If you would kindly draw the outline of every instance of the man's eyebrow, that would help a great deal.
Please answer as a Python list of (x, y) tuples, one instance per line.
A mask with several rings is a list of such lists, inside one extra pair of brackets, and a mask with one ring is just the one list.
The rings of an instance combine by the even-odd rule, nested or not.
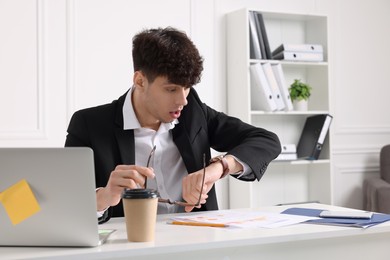
[(162, 86), (167, 87), (184, 87), (182, 86), (181, 85), (169, 82), (167, 82), (162, 84), (164, 85)]

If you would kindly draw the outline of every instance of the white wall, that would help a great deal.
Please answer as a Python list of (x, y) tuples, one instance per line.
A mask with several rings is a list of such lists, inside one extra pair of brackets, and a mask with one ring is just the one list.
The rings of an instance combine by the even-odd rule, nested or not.
[[(316, 0), (171, 0), (147, 0), (139, 1), (117, 0), (0, 0), (0, 147), (39, 146), (63, 146), (68, 122), (71, 115), (77, 109), (109, 102), (121, 95), (130, 86), (132, 77), (131, 38), (134, 34), (145, 27), (174, 26), (186, 31), (197, 45), (205, 59), (205, 70), (202, 81), (196, 88), (205, 102), (219, 110), (226, 111), (225, 13), (244, 7), (272, 11), (325, 14), (329, 16), (330, 65), (332, 92), (332, 112), (334, 119), (332, 126), (334, 170), (334, 190), (335, 204), (359, 208), (362, 204), (361, 186), (363, 178), (378, 176), (378, 153), (381, 146), (389, 142), (390, 130), (390, 119), (387, 115), (390, 107), (387, 77), (390, 73), (390, 66), (386, 65), (390, 57), (390, 38), (388, 33), (390, 2), (386, 0)], [(223, 208), (227, 206), (226, 196), (227, 188), (225, 179), (218, 187)]]
[[(333, 59), (334, 63), (333, 72), (333, 109), (337, 119), (334, 126), (334, 184), (336, 203), (342, 205), (348, 205), (352, 207), (360, 207), (362, 198), (361, 184), (364, 178), (368, 178), (378, 176), (379, 167), (378, 156), (379, 150), (384, 144), (388, 144), (390, 139), (390, 118), (388, 114), (390, 104), (388, 99), (390, 92), (388, 85), (388, 77), (390, 70), (388, 63), (390, 56), (390, 36), (387, 32), (390, 21), (388, 14), (390, 7), (390, 2), (385, 0), (367, 1), (349, 1), (340, 1), (339, 6), (340, 11), (333, 21)], [(331, 5), (327, 5), (326, 9), (331, 9)], [(348, 11), (348, 16), (344, 14)]]

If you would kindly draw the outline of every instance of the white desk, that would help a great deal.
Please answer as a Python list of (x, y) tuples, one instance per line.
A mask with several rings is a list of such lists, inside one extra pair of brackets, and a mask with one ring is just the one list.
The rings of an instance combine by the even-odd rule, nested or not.
[[(308, 224), (301, 224), (273, 229), (232, 229), (170, 225), (165, 223), (169, 215), (159, 215), (156, 230), (156, 238), (154, 242), (142, 243), (130, 243), (126, 241), (125, 225), (122, 218), (112, 219), (100, 228), (117, 229), (110, 237), (106, 244), (93, 248), (53, 248), (21, 247), (0, 247), (0, 259), (7, 259), (92, 259), (151, 259), (155, 260), (170, 259), (225, 259), (265, 259), (269, 260), (278, 259), (324, 259), (328, 260), (347, 259), (390, 259), (390, 222), (385, 223), (365, 229)], [(318, 204), (303, 204), (289, 207), (331, 208), (337, 208)], [(280, 212), (288, 207), (272, 207), (258, 209), (264, 211)]]

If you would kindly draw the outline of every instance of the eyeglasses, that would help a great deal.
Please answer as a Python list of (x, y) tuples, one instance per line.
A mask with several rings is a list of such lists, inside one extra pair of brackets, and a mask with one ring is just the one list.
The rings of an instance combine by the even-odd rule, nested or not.
[[(203, 154), (203, 166), (202, 183), (200, 191), (199, 196), (197, 203), (193, 204), (182, 201), (171, 201), (170, 199), (166, 199), (160, 198), (158, 200), (159, 203), (167, 203), (172, 205), (173, 204), (185, 207), (187, 206), (196, 207), (200, 205), (201, 198), (203, 191), (204, 183), (205, 179), (206, 167), (206, 156), (207, 155)], [(149, 167), (150, 160), (154, 153), (156, 148), (156, 146), (154, 146), (148, 158), (146, 167)], [(145, 179), (145, 190), (147, 186), (146, 182), (147, 184), (146, 176)]]
[[(156, 149), (156, 145), (155, 144), (149, 155), (146, 166), (148, 169), (150, 162), (150, 161)], [(146, 190), (147, 187), (147, 179), (145, 175), (145, 179), (144, 186)]]

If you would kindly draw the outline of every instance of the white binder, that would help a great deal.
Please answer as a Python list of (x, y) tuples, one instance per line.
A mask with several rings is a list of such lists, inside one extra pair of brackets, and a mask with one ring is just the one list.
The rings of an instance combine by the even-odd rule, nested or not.
[(282, 110), (286, 107), (285, 106), (279, 87), (278, 83), (276, 79), (272, 68), (270, 63), (268, 62), (262, 64), (262, 67), (266, 76), (268, 82), (270, 87), (273, 94), (274, 99), (277, 106), (277, 110)]
[(322, 45), (318, 44), (280, 44), (272, 53), (273, 57), (274, 56), (279, 53), (284, 51), (285, 52), (312, 52), (321, 53), (323, 52), (323, 48)]
[(273, 95), (264, 72), (259, 62), (255, 64), (251, 65), (250, 66), (251, 90), (251, 110), (274, 111), (278, 108), (274, 100)]
[(279, 87), (280, 92), (282, 96), (285, 106), (285, 111), (289, 111), (293, 110), (293, 105), (291, 100), (289, 91), (288, 86), (285, 79), (284, 74), (282, 67), (283, 66), (279, 63), (275, 64), (273, 64), (271, 65), (276, 79)]
[(322, 52), (295, 52), (283, 51), (273, 56), (273, 59), (279, 60), (294, 61), (324, 61), (323, 54)]

